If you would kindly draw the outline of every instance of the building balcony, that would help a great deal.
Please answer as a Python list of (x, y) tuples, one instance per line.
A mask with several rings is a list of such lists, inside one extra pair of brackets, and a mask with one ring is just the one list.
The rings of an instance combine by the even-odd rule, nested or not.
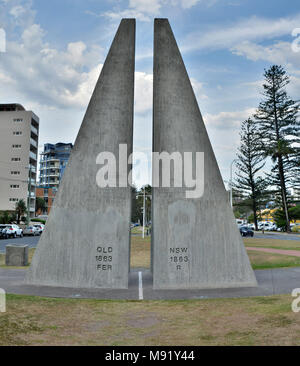
[(48, 166), (42, 166), (40, 167), (40, 171), (49, 170), (58, 170), (60, 169), (59, 165), (52, 165)]
[(40, 181), (39, 185), (41, 186), (50, 187), (54, 185), (56, 186), (59, 185), (59, 181), (57, 180), (55, 181)]
[(40, 164), (45, 165), (49, 163), (55, 163), (59, 165), (60, 164), (60, 160), (52, 157), (50, 158), (44, 158), (46, 157), (42, 158), (41, 157)]
[(36, 141), (34, 139), (30, 138), (30, 142), (32, 146), (33, 145), (36, 149), (38, 146), (38, 145)]
[(32, 124), (31, 126), (31, 132), (37, 136), (38, 136), (38, 131)]
[(33, 160), (37, 160), (37, 154), (36, 154), (31, 151), (30, 151), (29, 155), (31, 159), (32, 158)]

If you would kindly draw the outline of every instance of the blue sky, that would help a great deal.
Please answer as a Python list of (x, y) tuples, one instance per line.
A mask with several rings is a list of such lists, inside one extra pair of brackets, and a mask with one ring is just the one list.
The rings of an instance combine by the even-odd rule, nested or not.
[[(300, 2), (295, 0), (284, 1), (232, 0), (14, 0), (0, 0), (0, 27), (7, 32), (7, 53), (0, 53), (0, 102), (19, 102), (41, 117), (40, 145), (49, 142), (74, 142), (89, 99), (115, 33), (122, 17), (137, 17), (135, 122), (134, 149), (150, 154), (152, 133), (152, 114), (153, 20), (156, 16), (169, 18), (194, 88), (223, 177), (228, 181), (230, 162), (234, 159), (239, 142), (240, 123), (254, 112), (259, 102), (264, 69), (273, 64), (283, 64), (292, 79), (288, 91), (293, 98), (300, 99), (300, 52), (293, 52), (291, 45), (295, 39), (292, 35), (293, 29), (300, 28)], [(149, 182), (146, 173), (137, 180), (138, 185)]]

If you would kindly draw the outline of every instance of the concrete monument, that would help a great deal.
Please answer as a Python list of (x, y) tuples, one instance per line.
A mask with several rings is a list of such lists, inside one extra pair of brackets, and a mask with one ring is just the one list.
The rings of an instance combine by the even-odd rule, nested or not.
[[(39, 243), (26, 279), (27, 284), (83, 288), (128, 288), (131, 205), (131, 187), (123, 182), (127, 174), (118, 170), (120, 159), (127, 159), (132, 152), (133, 128), (135, 42), (135, 19), (123, 19), (120, 25), (102, 70), (83, 121), (46, 226)], [(105, 151), (116, 157), (116, 167), (117, 187), (100, 188), (96, 181), (100, 166), (97, 157)], [(127, 144), (127, 156), (119, 156), (119, 144)]]
[[(154, 33), (154, 132), (153, 151), (159, 153), (166, 152), (170, 154), (179, 152), (182, 156), (190, 151), (195, 160), (196, 152), (202, 152), (200, 164), (194, 163), (191, 169), (194, 177), (200, 172), (203, 187), (199, 189), (200, 194), (191, 197), (191, 187), (184, 182), (183, 186), (167, 187), (161, 183), (162, 166), (157, 173), (153, 168), (153, 180), (159, 182), (158, 186), (153, 188), (152, 235), (152, 264), (154, 289), (177, 289), (243, 287), (250, 287), (258, 285), (248, 258), (241, 236), (237, 227), (223, 182), (207, 132), (186, 70), (170, 26), (167, 19), (156, 19)], [(189, 164), (189, 158), (184, 163), (183, 170), (185, 175)], [(171, 185), (175, 180), (175, 167), (171, 173)]]

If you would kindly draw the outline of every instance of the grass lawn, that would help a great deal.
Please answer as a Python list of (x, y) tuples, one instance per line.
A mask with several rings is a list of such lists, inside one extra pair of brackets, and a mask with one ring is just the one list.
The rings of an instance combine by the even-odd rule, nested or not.
[(8, 295), (7, 302), (7, 313), (0, 313), (0, 345), (102, 345), (106, 346), (145, 345), (153, 346), (184, 345), (300, 345), (300, 315), (291, 311), (291, 296), (287, 295), (239, 299), (220, 299), (176, 301), (114, 301), (71, 299), (48, 299), (28, 296)]
[(276, 249), (295, 250), (300, 250), (300, 238), (299, 236), (299, 241), (291, 240), (266, 239), (250, 238), (245, 238), (243, 239), (246, 246), (253, 247), (257, 247), (272, 248)]
[(145, 237), (144, 239), (140, 236), (132, 236), (131, 239), (131, 267), (136, 268), (140, 267), (145, 268), (150, 268), (151, 246), (151, 237)]
[(295, 267), (300, 266), (300, 257), (296, 257), (278, 254), (268, 253), (266, 253), (252, 250), (247, 252), (253, 269), (264, 269), (290, 267)]
[[(139, 226), (132, 228), (131, 231), (132, 234), (142, 234), (143, 230), (143, 227), (142, 226)], [(148, 229), (150, 228), (146, 226), (145, 226), (145, 235), (147, 230)]]
[[(102, 345), (107, 346), (144, 345), (148, 346), (193, 345), (300, 345), (300, 314), (291, 312), (291, 303), (293, 299), (290, 295), (281, 295), (266, 297), (226, 299), (212, 299), (169, 301), (116, 301), (73, 299), (49, 299), (29, 296), (7, 295), (7, 313), (0, 313), (0, 345)], [(300, 265), (300, 258), (288, 256), (250, 251), (249, 255), (253, 268), (265, 268), (295, 265)], [(150, 238), (132, 237), (131, 263), (133, 267), (150, 267)], [(0, 256), (0, 265), (4, 265), (4, 255)], [(30, 249), (30, 259), (35, 250)]]

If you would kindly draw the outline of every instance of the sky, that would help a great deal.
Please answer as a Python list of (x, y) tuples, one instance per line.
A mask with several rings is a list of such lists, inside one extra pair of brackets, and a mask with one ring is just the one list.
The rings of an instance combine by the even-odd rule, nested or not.
[[(6, 52), (0, 52), (0, 103), (20, 103), (28, 110), (34, 111), (40, 118), (40, 151), (45, 143), (74, 142), (94, 87), (121, 19), (130, 17), (137, 19), (134, 136), (134, 151), (147, 153), (150, 159), (152, 144), (153, 24), (153, 19), (157, 17), (168, 18), (171, 25), (190, 77), (224, 181), (229, 181), (231, 163), (235, 158), (240, 139), (239, 135), (241, 122), (253, 114), (261, 99), (264, 69), (274, 64), (280, 64), (284, 66), (291, 80), (288, 90), (289, 95), (296, 100), (300, 99), (300, 52), (300, 0), (281, 1), (241, 0), (23, 0), (0, 0), (0, 28), (6, 32)], [(151, 182), (150, 165), (146, 166), (140, 161), (139, 174), (134, 175), (137, 187)]]

